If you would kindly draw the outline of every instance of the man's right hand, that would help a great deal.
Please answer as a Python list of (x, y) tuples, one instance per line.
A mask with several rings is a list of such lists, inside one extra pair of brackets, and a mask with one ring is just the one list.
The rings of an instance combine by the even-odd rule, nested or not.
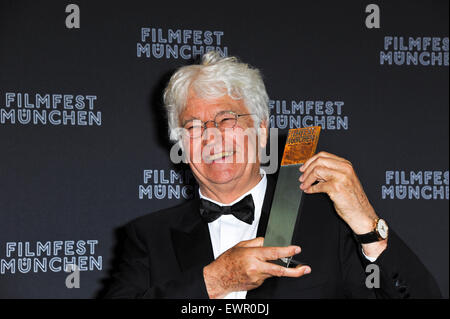
[(280, 277), (300, 277), (311, 272), (310, 266), (299, 265), (295, 268), (288, 268), (269, 262), (271, 260), (276, 260), (280, 258), (292, 256), (301, 252), (300, 246), (276, 247), (263, 247), (264, 237), (259, 237), (252, 240), (243, 241), (226, 251), (210, 264), (204, 267), (203, 273), (208, 295), (212, 299), (225, 297), (229, 293), (235, 291), (247, 291), (259, 287), (267, 278), (275, 276)]

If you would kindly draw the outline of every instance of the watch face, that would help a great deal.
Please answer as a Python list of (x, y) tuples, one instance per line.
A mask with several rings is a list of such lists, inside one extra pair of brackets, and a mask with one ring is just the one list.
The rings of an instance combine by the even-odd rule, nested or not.
[(378, 234), (379, 234), (381, 238), (386, 239), (388, 234), (388, 227), (386, 222), (382, 219), (380, 219), (377, 224), (377, 228)]

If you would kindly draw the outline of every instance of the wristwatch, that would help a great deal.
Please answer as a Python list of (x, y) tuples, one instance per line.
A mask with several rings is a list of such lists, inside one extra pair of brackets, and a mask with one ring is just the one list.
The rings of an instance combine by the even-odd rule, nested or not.
[(374, 230), (371, 232), (364, 234), (355, 234), (355, 237), (359, 243), (363, 244), (367, 244), (379, 241), (384, 240), (388, 237), (388, 231), (389, 229), (387, 224), (385, 220), (378, 218), (374, 220)]

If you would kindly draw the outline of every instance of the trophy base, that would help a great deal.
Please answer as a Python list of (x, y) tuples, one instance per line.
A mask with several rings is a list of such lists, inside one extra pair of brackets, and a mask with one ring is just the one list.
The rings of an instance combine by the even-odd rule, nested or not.
[(291, 263), (292, 257), (289, 257), (285, 258), (281, 258), (276, 260), (270, 261), (273, 263), (284, 267), (289, 268), (289, 267)]
[(296, 260), (291, 257), (285, 257), (287, 258), (282, 258), (275, 260), (271, 261), (272, 263), (288, 268), (295, 268), (299, 266), (307, 265), (307, 264)]

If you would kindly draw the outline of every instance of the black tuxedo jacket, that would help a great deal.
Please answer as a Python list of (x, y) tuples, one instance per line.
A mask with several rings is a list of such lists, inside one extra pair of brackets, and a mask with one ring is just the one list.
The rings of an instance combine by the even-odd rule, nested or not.
[[(302, 247), (302, 252), (294, 258), (311, 266), (312, 272), (299, 278), (275, 277), (269, 278), (258, 288), (248, 291), (247, 298), (441, 298), (439, 289), (434, 279), (417, 257), (401, 240), (390, 228), (387, 248), (374, 263), (380, 268), (380, 288), (366, 288), (366, 278), (371, 272), (365, 273), (366, 267), (370, 262), (362, 256), (361, 247), (354, 239), (352, 231), (340, 218), (335, 211), (332, 203), (326, 194), (304, 194), (300, 216), (297, 221), (293, 243)], [(208, 298), (203, 276), (203, 267), (214, 260), (208, 226), (201, 218), (199, 212), (199, 199), (194, 199), (182, 205), (146, 215), (133, 221), (126, 226), (126, 236), (123, 252), (118, 269), (112, 277), (112, 283), (106, 293), (105, 298)], [(276, 182), (272, 177), (268, 176), (268, 183), (262, 210), (257, 236), (264, 236)]]

